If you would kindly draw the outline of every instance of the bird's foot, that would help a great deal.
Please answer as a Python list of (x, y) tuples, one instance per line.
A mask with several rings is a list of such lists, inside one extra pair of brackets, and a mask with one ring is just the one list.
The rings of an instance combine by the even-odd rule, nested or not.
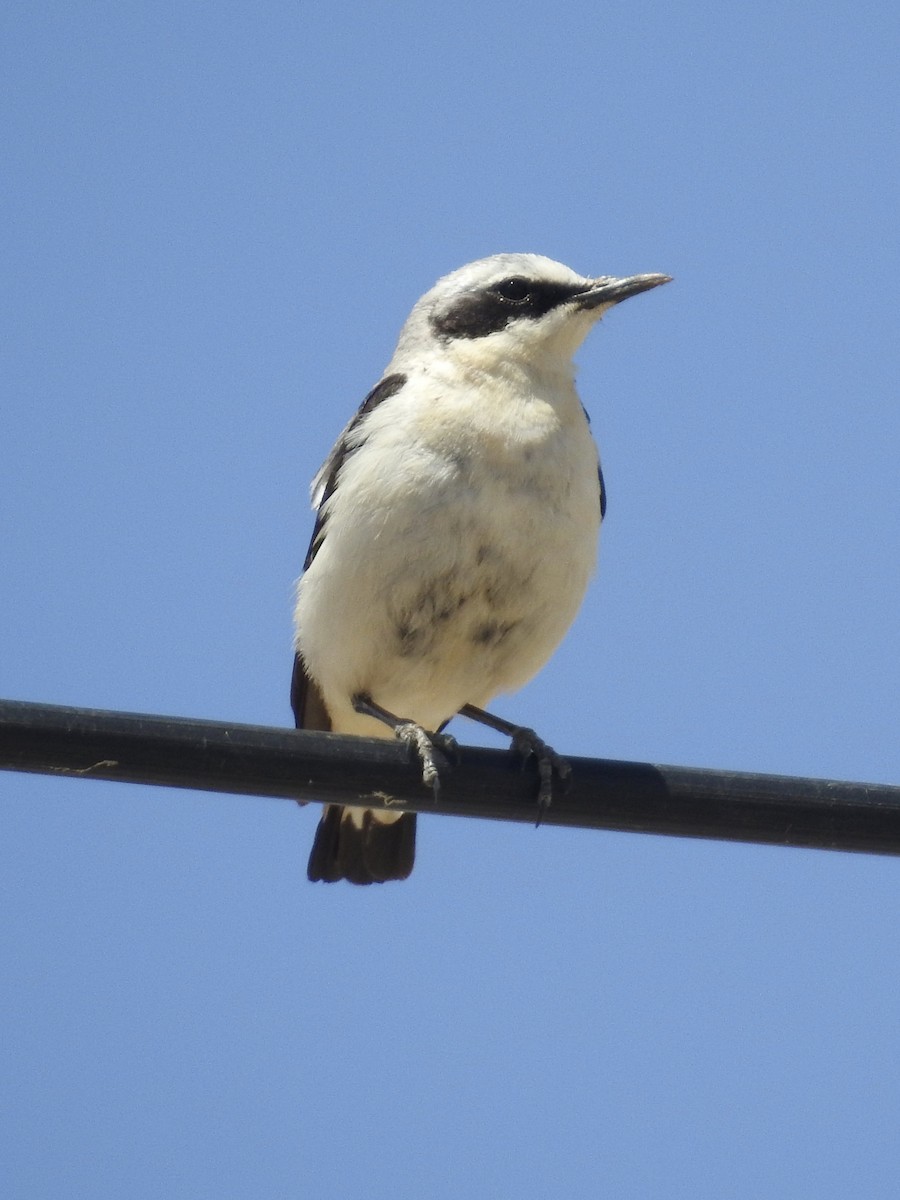
[(353, 708), (359, 714), (369, 716), (387, 725), (399, 740), (416, 752), (422, 767), (423, 783), (432, 790), (436, 800), (440, 789), (440, 773), (442, 769), (449, 769), (450, 762), (458, 760), (458, 749), (456, 741), (452, 736), (441, 733), (430, 733), (417, 723), (397, 716), (374, 702), (367, 693), (358, 693), (352, 697)]
[(532, 757), (536, 762), (539, 780), (537, 825), (539, 826), (552, 801), (554, 775), (565, 789), (571, 776), (571, 765), (536, 734), (534, 730), (526, 727), (516, 727), (511, 733), (512, 749), (521, 756), (523, 768)]
[(539, 781), (537, 826), (541, 822), (552, 801), (553, 780), (555, 775), (563, 787), (567, 787), (572, 772), (570, 764), (560, 756), (530, 728), (519, 726), (468, 703), (460, 710), (460, 714), (497, 731), (511, 739), (511, 749), (520, 756), (523, 768), (532, 757), (536, 760)]
[(415, 751), (421, 763), (423, 783), (432, 790), (436, 801), (440, 788), (440, 770), (449, 768), (449, 759), (457, 755), (457, 743), (450, 735), (430, 734), (421, 726), (411, 721), (402, 721), (394, 726), (394, 733), (399, 740)]

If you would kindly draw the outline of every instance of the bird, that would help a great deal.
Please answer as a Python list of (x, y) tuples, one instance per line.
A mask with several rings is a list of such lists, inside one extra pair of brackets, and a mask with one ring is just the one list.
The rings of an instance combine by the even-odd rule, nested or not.
[[(414, 304), (385, 371), (340, 436), (311, 485), (315, 526), (296, 592), (294, 663), (291, 698), (297, 728), (397, 738), (409, 745), (421, 765), (423, 782), (436, 790), (457, 749), (443, 729), (459, 713), (508, 735), (519, 754), (537, 761), (539, 813), (551, 802), (554, 778), (566, 779), (570, 766), (535, 733), (486, 711), (495, 696), (521, 688), (551, 657), (581, 605), (595, 565), (606, 496), (599, 454), (575, 386), (573, 356), (593, 326), (614, 304), (670, 281), (666, 274), (587, 277), (541, 254), (503, 253), (476, 260), (443, 277)], [(325, 804), (306, 870), (311, 881), (369, 884), (408, 878), (415, 858), (416, 813)]]

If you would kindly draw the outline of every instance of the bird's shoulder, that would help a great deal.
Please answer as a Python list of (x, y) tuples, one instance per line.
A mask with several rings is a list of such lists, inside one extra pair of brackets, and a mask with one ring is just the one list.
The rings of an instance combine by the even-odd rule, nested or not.
[(384, 376), (367, 395), (357, 411), (345, 427), (313, 481), (311, 487), (312, 503), (316, 513), (315, 525), (303, 569), (307, 570), (314, 558), (324, 535), (325, 515), (323, 511), (324, 505), (334, 491), (339, 473), (348, 455), (352, 452), (354, 437), (362, 420), (380, 405), (398, 393), (408, 381), (405, 373), (395, 372)]
[(354, 435), (363, 419), (383, 403), (398, 393), (408, 381), (405, 373), (396, 372), (384, 376), (367, 395), (354, 415), (342, 431), (325, 461), (313, 480), (311, 488), (313, 508), (319, 509), (333, 489), (336, 477), (343, 462), (350, 450)]

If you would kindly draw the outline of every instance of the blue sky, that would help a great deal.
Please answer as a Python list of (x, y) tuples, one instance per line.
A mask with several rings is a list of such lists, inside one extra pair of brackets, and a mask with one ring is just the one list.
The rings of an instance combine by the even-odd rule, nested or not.
[[(900, 21), (895, 4), (464, 4), (52, 4), (9, 4), (2, 13), (4, 334), (0, 610), (0, 693), (10, 698), (281, 725), (289, 723), (290, 595), (311, 529), (306, 486), (342, 425), (383, 370), (408, 307), (443, 272), (500, 249), (544, 252), (585, 273), (669, 272), (676, 282), (613, 311), (580, 353), (580, 386), (602, 449), (610, 499), (597, 577), (569, 638), (539, 678), (495, 708), (535, 727), (563, 753), (900, 783), (897, 236)], [(900, 1166), (900, 865), (891, 859), (425, 818), (411, 881), (379, 889), (312, 887), (304, 871), (317, 811), (279, 802), (8, 774), (0, 777), (2, 803), (4, 1195), (19, 1198), (543, 1197), (788, 1200), (895, 1197)]]

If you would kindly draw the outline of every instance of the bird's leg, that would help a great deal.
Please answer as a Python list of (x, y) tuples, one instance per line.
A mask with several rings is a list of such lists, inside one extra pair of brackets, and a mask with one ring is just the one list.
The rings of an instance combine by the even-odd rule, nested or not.
[(459, 714), (484, 725), (510, 738), (513, 750), (521, 756), (523, 765), (532, 757), (536, 760), (539, 780), (537, 825), (539, 825), (552, 800), (553, 777), (555, 773), (565, 787), (571, 775), (571, 766), (535, 733), (532, 729), (516, 725), (468, 703), (459, 710)]
[(387, 725), (399, 740), (415, 751), (422, 766), (422, 776), (424, 784), (431, 788), (436, 799), (440, 788), (440, 770), (449, 766), (448, 758), (455, 758), (457, 749), (456, 741), (452, 736), (440, 733), (429, 733), (420, 725), (412, 721), (399, 717), (378, 705), (367, 694), (357, 694), (352, 699), (352, 706), (358, 714), (369, 716)]

